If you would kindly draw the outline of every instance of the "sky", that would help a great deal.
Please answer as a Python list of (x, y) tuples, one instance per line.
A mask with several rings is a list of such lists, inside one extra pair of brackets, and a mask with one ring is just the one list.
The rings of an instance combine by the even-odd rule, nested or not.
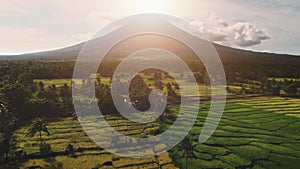
[(62, 1), (58, 0), (0, 0), (0, 54), (18, 54), (57, 49), (73, 45), (88, 40), (98, 31), (104, 26), (118, 19), (135, 14), (146, 13), (159, 13), (171, 15), (178, 17), (192, 24), (197, 29), (204, 34), (212, 41), (230, 47), (256, 51), (300, 55), (300, 0), (253, 0), (249, 1), (245, 0), (180, 0), (79, 0), (75, 1), (67, 0)]

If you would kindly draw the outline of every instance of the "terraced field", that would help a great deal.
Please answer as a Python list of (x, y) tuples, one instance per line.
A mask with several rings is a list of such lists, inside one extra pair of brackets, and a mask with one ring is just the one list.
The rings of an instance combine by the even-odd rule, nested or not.
[[(36, 83), (43, 82), (43, 83), (45, 86), (46, 87), (53, 85), (53, 84), (57, 86), (55, 87), (60, 87), (64, 85), (65, 84), (69, 85), (70, 87), (71, 85), (71, 79), (34, 79), (35, 84)], [(102, 77), (101, 80), (102, 83), (105, 84), (110, 84), (110, 78), (104, 77)], [(81, 85), (82, 83), (82, 79), (72, 79), (75, 84), (77, 85)]]
[[(211, 138), (205, 144), (198, 144), (197, 142), (205, 117), (207, 116), (208, 104), (202, 104), (202, 109), (199, 114), (197, 122), (190, 133), (196, 145), (196, 151), (195, 149), (196, 158), (192, 158), (188, 159), (188, 164), (189, 168), (273, 168), (299, 168), (300, 152), (300, 99), (288, 99), (277, 97), (261, 97), (244, 100), (240, 100), (228, 101), (226, 105), (225, 111), (218, 127)], [(179, 156), (183, 153), (175, 148), (175, 156)], [(184, 165), (184, 159), (180, 162)], [(172, 110), (176, 111), (177, 107)]]
[[(201, 103), (201, 109), (196, 123), (190, 132), (190, 136), (194, 139), (196, 157), (188, 159), (188, 167), (193, 169), (204, 168), (279, 168), (290, 169), (299, 168), (300, 152), (300, 99), (293, 99), (277, 97), (259, 97), (255, 98), (234, 100), (229, 100), (226, 105), (225, 111), (218, 127), (211, 138), (203, 144), (199, 144), (197, 141), (207, 114), (209, 103)], [(47, 168), (91, 168), (95, 167), (102, 168), (175, 168), (175, 163), (179, 168), (184, 168), (185, 159), (182, 155), (183, 151), (176, 147), (172, 149), (169, 153), (162, 154), (157, 157), (151, 157), (143, 159), (133, 159), (120, 157), (109, 153), (98, 147), (83, 131), (78, 121), (71, 118), (66, 118), (62, 119), (52, 119), (49, 124), (50, 136), (44, 136), (46, 143), (50, 144), (53, 152), (63, 153), (70, 142), (76, 150), (76, 157), (69, 157), (62, 154), (56, 156), (49, 160), (34, 158), (34, 154), (38, 154), (39, 141), (38, 143), (38, 136), (31, 138), (25, 136), (27, 126), (20, 129), (15, 132), (19, 148), (25, 151), (32, 158), (23, 162), (20, 168), (25, 168), (29, 166), (41, 166)], [(110, 125), (114, 127), (122, 133), (133, 136), (139, 136), (143, 133), (147, 135), (159, 128), (158, 122), (152, 122), (144, 125), (142, 130), (132, 123), (120, 117), (114, 116), (107, 116), (106, 118)], [(175, 116), (178, 111), (179, 107), (172, 107)], [(171, 126), (172, 121), (167, 120), (166, 123)], [(85, 121), (92, 126), (93, 121)]]
[[(118, 168), (122, 169), (131, 168), (137, 168), (141, 169), (152, 168), (176, 168), (172, 163), (168, 153), (164, 153), (156, 157), (152, 157), (141, 159), (126, 158), (117, 156), (110, 153), (97, 146), (85, 133), (78, 121), (71, 118), (66, 118), (62, 119), (54, 119), (48, 124), (48, 128), (51, 134), (50, 136), (43, 135), (44, 141), (51, 145), (52, 151), (57, 155), (49, 160), (45, 159), (38, 159), (39, 149), (39, 139), (38, 134), (34, 137), (25, 137), (27, 131), (27, 127), (23, 127), (15, 132), (19, 148), (25, 152), (29, 158), (22, 163), (20, 168), (27, 168), (31, 166), (40, 166), (44, 168), (59, 168), (74, 169), (85, 168), (89, 169), (94, 168)], [(143, 133), (147, 135), (158, 128), (158, 123), (154, 122), (143, 125), (137, 126), (121, 117), (113, 116), (107, 116), (108, 123), (113, 127), (125, 134), (133, 136), (139, 136)], [(76, 152), (76, 157), (71, 157), (64, 155), (66, 148), (69, 143), (73, 145)], [(92, 126), (94, 122), (91, 120), (85, 122)]]

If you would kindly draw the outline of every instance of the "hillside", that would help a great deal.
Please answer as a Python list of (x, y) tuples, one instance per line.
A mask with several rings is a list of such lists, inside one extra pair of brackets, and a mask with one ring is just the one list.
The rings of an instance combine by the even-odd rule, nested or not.
[[(220, 57), (223, 62), (243, 62), (247, 63), (255, 61), (268, 62), (284, 64), (283, 63), (293, 64), (295, 65), (300, 64), (300, 57), (292, 55), (285, 54), (265, 53), (249, 51), (232, 48), (216, 44), (214, 46)], [(31, 60), (50, 61), (54, 60), (59, 61), (70, 61), (76, 59), (80, 51), (84, 45), (84, 43), (80, 43), (69, 47), (56, 50), (48, 51), (33, 53), (28, 53), (20, 55), (0, 55), (0, 60)]]

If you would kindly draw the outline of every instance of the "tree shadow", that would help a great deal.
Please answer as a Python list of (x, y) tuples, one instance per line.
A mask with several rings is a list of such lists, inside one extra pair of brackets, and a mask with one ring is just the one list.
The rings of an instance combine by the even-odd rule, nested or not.
[(43, 167), (43, 169), (54, 169), (52, 168), (59, 169), (63, 169), (63, 163), (58, 161), (53, 158), (49, 158), (51, 159), (45, 159), (45, 160), (48, 164)]

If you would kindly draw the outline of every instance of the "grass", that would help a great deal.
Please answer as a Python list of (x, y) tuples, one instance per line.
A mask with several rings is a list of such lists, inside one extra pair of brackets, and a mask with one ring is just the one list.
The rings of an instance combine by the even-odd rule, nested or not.
[[(300, 126), (299, 111), (300, 99), (290, 99), (278, 97), (259, 97), (250, 99), (236, 100), (231, 100), (227, 102), (225, 111), (219, 125), (213, 135), (203, 144), (197, 143), (197, 139), (200, 133), (207, 114), (207, 108), (210, 103), (202, 103), (201, 107), (205, 109), (198, 114), (197, 121), (190, 133), (195, 139), (193, 144), (197, 144), (197, 150), (196, 157), (188, 160), (189, 168), (297, 168), (296, 159), (300, 160)], [(172, 152), (180, 152), (176, 146)], [(180, 153), (175, 154), (174, 156), (180, 157)], [(186, 161), (182, 159), (183, 167)], [(176, 106), (171, 110), (176, 111)], [(294, 116), (289, 116), (292, 111)]]

